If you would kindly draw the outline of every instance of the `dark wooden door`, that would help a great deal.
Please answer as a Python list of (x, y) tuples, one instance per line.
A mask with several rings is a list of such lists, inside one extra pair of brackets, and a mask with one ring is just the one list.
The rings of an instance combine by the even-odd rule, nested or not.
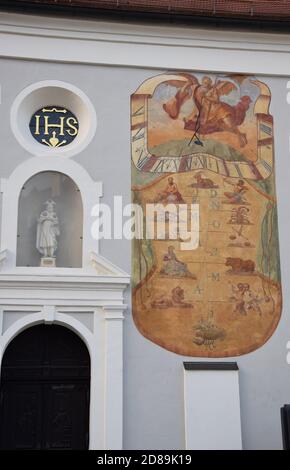
[(1, 371), (0, 412), (0, 449), (84, 449), (88, 448), (89, 428), (89, 398), (90, 376), (90, 360), (88, 350), (79, 337), (69, 330), (63, 327), (54, 325), (40, 325), (28, 329), (17, 336), (10, 344), (6, 350), (3, 358)]

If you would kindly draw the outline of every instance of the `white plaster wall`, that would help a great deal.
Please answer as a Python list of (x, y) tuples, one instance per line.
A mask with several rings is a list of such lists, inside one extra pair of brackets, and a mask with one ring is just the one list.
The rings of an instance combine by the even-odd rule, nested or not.
[(186, 449), (197, 450), (242, 450), (241, 429), (239, 388), (238, 370), (184, 370), (184, 377), (185, 438), (186, 444)]

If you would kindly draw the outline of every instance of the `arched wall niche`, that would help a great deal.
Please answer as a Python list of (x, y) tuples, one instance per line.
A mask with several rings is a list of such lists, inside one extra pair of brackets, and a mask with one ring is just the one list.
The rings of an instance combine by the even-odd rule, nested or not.
[[(98, 241), (92, 236), (91, 229), (92, 220), (91, 217), (92, 208), (99, 203), (102, 196), (102, 183), (93, 181), (87, 171), (79, 164), (71, 159), (67, 159), (52, 156), (50, 157), (33, 157), (18, 165), (9, 178), (2, 178), (0, 181), (0, 189), (3, 196), (2, 206), (1, 229), (1, 240), (2, 270), (6, 271), (14, 268), (23, 269), (29, 265), (35, 269), (53, 269), (51, 268), (40, 268), (37, 252), (34, 251), (34, 262), (25, 262), (24, 258), (18, 258), (17, 253), (19, 246), (17, 234), (18, 234), (18, 223), (19, 201), (21, 198), (23, 189), (28, 182), (41, 173), (56, 173), (63, 174), (73, 182), (71, 184), (78, 188), (80, 199), (82, 203), (83, 228), (82, 241), (82, 262), (81, 264), (74, 259), (74, 264), (63, 262), (56, 262), (56, 266), (63, 267), (82, 268), (86, 269), (91, 267), (91, 263), (90, 252), (99, 252)], [(48, 192), (43, 191), (43, 201), (40, 197), (39, 206), (43, 207), (43, 203)], [(35, 243), (35, 224), (31, 229), (33, 243)], [(37, 220), (39, 213), (33, 214), (34, 220)], [(36, 202), (34, 211), (39, 210)], [(58, 239), (61, 245), (62, 234)], [(62, 215), (58, 213), (60, 220)], [(79, 237), (81, 231), (78, 229)], [(58, 212), (57, 205), (55, 210)], [(19, 214), (20, 218), (23, 216)], [(63, 236), (63, 243), (65, 239)], [(78, 261), (80, 257), (78, 254)]]
[(18, 206), (17, 249), (16, 266), (40, 266), (42, 254), (40, 253), (37, 238), (37, 233), (42, 231), (38, 223), (40, 214), (46, 212), (46, 201), (54, 201), (54, 210), (57, 216), (59, 233), (57, 237), (57, 248), (55, 252), (55, 257), (56, 267), (61, 267), (78, 268), (82, 267), (83, 214), (83, 207), (81, 194), (77, 185), (70, 177), (63, 173), (54, 171), (43, 171), (34, 175), (25, 182), (20, 192)]

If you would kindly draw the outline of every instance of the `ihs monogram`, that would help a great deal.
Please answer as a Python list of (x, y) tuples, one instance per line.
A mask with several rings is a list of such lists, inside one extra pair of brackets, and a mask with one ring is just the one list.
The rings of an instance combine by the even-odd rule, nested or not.
[(58, 147), (67, 145), (73, 141), (78, 134), (79, 126), (78, 121), (72, 112), (64, 108), (60, 108), (56, 106), (49, 107), (44, 107), (36, 112), (32, 117), (30, 123), (30, 131), (34, 138), (40, 143), (49, 147), (57, 148)]

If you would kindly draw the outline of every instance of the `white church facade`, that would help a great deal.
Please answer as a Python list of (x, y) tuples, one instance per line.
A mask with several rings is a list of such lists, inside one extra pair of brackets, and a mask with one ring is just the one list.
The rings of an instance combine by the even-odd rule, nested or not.
[[(0, 11), (0, 145), (0, 305), (1, 417), (0, 434), (1, 448), (118, 450), (123, 449), (282, 449), (280, 407), (289, 402), (290, 368), (288, 354), (290, 341), (289, 298), (289, 251), (290, 109), (289, 105), (290, 39), (288, 34), (182, 26), (102, 19), (74, 18)], [(105, 228), (96, 222), (100, 203), (113, 208), (115, 195), (122, 198), (121, 212), (131, 200), (131, 189), (135, 196), (131, 201), (154, 202), (200, 203), (200, 230), (204, 232), (204, 221), (211, 217), (210, 197), (223, 204), (224, 212), (210, 222), (214, 226), (222, 221), (226, 230), (216, 225), (218, 256), (210, 245), (207, 252), (192, 261), (190, 253), (179, 250), (177, 243), (134, 244), (114, 227), (116, 213), (111, 212), (111, 238), (99, 235)], [(223, 80), (232, 84), (225, 98), (212, 98), (210, 107), (193, 129), (187, 112), (195, 84), (205, 95)], [(239, 120), (217, 131), (205, 127), (215, 105), (244, 103)], [(187, 148), (194, 144), (202, 166), (185, 160), (176, 138), (167, 146), (172, 131), (182, 139), (189, 128)], [(220, 152), (227, 156), (224, 167), (207, 157), (221, 158)], [(207, 289), (208, 295), (201, 301), (198, 296)], [(220, 141), (225, 135), (230, 151)], [(223, 313), (221, 302), (231, 305)], [(142, 153), (146, 143), (152, 152)], [(212, 268), (204, 272), (205, 260)]]

